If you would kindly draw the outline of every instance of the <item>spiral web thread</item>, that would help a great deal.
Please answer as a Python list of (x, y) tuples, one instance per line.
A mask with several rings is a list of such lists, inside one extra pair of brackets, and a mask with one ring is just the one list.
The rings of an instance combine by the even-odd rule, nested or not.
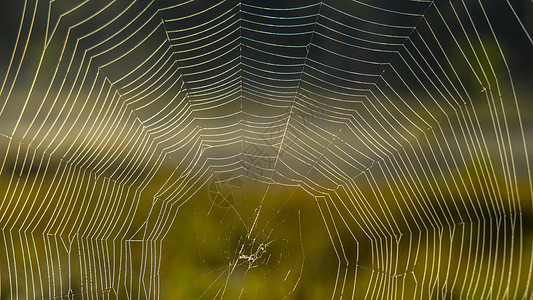
[[(166, 298), (160, 287), (170, 274), (161, 274), (163, 242), (170, 232), (181, 230), (179, 212), (216, 178), (218, 187), (237, 177), (264, 185), (254, 212), (244, 217), (248, 241), (265, 231), (260, 222), (275, 186), (303, 190), (314, 202), (322, 218), (314, 226), (325, 228), (336, 259), (327, 290), (332, 298), (440, 298), (453, 297), (508, 299), (531, 298), (532, 244), (530, 229), (532, 192), (528, 145), (531, 122), (526, 118), (533, 108), (527, 101), (531, 77), (533, 8), (530, 1), (385, 1), (381, 0), (264, 2), (256, 1), (53, 1), (25, 1), (7, 6), (1, 74), (0, 104), (1, 176), (0, 222), (3, 238), (1, 265), (2, 298)], [(253, 268), (271, 245), (267, 242), (241, 242), (236, 258), (223, 268), (202, 296), (224, 298), (237, 266), (244, 262)], [(290, 297), (306, 285), (306, 259), (301, 228), (292, 238), (301, 244), (301, 268), (292, 271), (290, 286), (281, 293)]]

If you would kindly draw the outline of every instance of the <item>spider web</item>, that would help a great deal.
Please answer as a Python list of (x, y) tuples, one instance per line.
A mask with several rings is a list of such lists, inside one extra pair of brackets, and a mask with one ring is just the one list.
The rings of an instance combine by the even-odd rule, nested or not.
[(0, 179), (2, 242), (0, 249), (0, 299), (49, 298), (180, 299), (184, 298), (269, 299), (286, 298), (325, 299), (532, 298), (531, 276), (533, 272), (532, 183), (530, 163), (533, 61), (533, 5), (532, 1), (427, 0), (284, 1), (150, 1), (39, 0), (2, 3), (0, 118)]

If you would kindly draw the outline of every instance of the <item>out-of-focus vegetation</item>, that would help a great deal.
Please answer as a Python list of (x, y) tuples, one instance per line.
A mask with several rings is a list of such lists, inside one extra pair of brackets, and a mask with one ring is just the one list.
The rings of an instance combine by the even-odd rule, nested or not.
[[(0, 116), (0, 219), (0, 298), (104, 298), (151, 297), (165, 299), (318, 299), (335, 298), (450, 299), (531, 296), (533, 225), (530, 155), (533, 148), (532, 53), (527, 29), (531, 27), (531, 1), (515, 6), (526, 30), (517, 25), (514, 14), (499, 15), (498, 10), (509, 9), (504, 0), (484, 4), (494, 23), (487, 27), (482, 9), (470, 17), (461, 2), (436, 1), (419, 23), (411, 16), (409, 20), (417, 27), (386, 63), (376, 66), (382, 73), (373, 91), (355, 103), (316, 99), (353, 115), (333, 121), (324, 118), (331, 110), (322, 109), (306, 115), (313, 105), (291, 114), (293, 120), (283, 142), (268, 137), (275, 128), (265, 128), (263, 147), (245, 148), (246, 134), (234, 145), (222, 146), (227, 133), (216, 126), (242, 124), (239, 113), (222, 119), (236, 108), (254, 114), (276, 114), (280, 109), (253, 104), (253, 98), (203, 111), (202, 100), (182, 95), (183, 75), (155, 100), (148, 87), (130, 100), (126, 83), (120, 81), (159, 41), (167, 42), (168, 36), (154, 19), (154, 32), (142, 45), (140, 37), (132, 38), (105, 57), (97, 56), (99, 49), (83, 52), (102, 37), (83, 35), (119, 13), (128, 1), (120, 1), (100, 18), (73, 29), (69, 26), (96, 10), (96, 4), (62, 16), (73, 7), (70, 1), (39, 2), (29, 46), (16, 83), (10, 66), (11, 48), (15, 47), (14, 62), (19, 61), (24, 47), (15, 45), (20, 16), (24, 21), (21, 32), (29, 33), (31, 14), (22, 15), (23, 3), (6, 2), (0, 21), (6, 32), (1, 36), (0, 59), (0, 74), (15, 83), (8, 102), (9, 84), (0, 94), (2, 109)], [(338, 134), (324, 145), (319, 142), (311, 155), (297, 146), (315, 141), (314, 127)], [(167, 122), (195, 117), (194, 121), (179, 123), (164, 134), (146, 126), (146, 119)], [(423, 68), (414, 74), (415, 54), (444, 66), (442, 70)], [(226, 162), (225, 157), (252, 151), (255, 156), (274, 157), (266, 165), (249, 155)], [(49, 40), (45, 39), (55, 23), (47, 24), (47, 5), (51, 5), (58, 32)], [(141, 44), (116, 67), (98, 67)], [(364, 141), (379, 140), (378, 133), (391, 137), (390, 144), (370, 147)], [(386, 23), (397, 22), (398, 14), (366, 15)], [(424, 88), (449, 76), (451, 84), (428, 91)], [(123, 17), (143, 12), (145, 2), (137, 2)], [(162, 67), (163, 50), (145, 63)], [(311, 53), (311, 58), (343, 65), (337, 56), (333, 59)], [(341, 10), (351, 11), (353, 3), (332, 1)], [(78, 68), (87, 73), (88, 83), (77, 79)], [(66, 79), (51, 82), (55, 70)], [(350, 145), (346, 157), (334, 151)], [(33, 86), (32, 81), (42, 57), (43, 63)], [(361, 23), (362, 30), (375, 30), (370, 23)], [(289, 1), (277, 1), (271, 5), (290, 6)], [(149, 68), (145, 66), (131, 76), (135, 77)], [(451, 98), (440, 93), (454, 89)], [(353, 128), (364, 128), (359, 137)], [(311, 165), (301, 162), (314, 156)], [(68, 55), (59, 63), (63, 49)], [(435, 57), (429, 48), (440, 49)], [(128, 23), (122, 18), (117, 28)], [(198, 110), (188, 115), (193, 104)], [(356, 156), (358, 165), (350, 165)]]

